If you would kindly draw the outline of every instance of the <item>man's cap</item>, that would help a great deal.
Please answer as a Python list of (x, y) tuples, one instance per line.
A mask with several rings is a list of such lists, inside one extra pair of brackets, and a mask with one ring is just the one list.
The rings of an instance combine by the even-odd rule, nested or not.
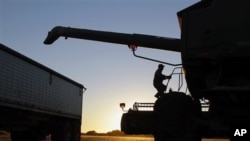
[(158, 67), (159, 68), (164, 68), (164, 65), (163, 64), (159, 64)]

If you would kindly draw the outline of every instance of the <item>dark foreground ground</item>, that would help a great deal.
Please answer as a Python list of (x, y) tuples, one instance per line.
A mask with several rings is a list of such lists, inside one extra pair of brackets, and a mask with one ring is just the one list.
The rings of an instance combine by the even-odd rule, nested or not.
[[(94, 136), (86, 135), (82, 135), (81, 137), (81, 141), (154, 141), (154, 138), (153, 137), (149, 137), (133, 136)], [(0, 135), (0, 141), (11, 141), (10, 137), (8, 136), (10, 135)], [(202, 139), (202, 141), (229, 141), (229, 139)], [(51, 141), (49, 136), (43, 141)]]

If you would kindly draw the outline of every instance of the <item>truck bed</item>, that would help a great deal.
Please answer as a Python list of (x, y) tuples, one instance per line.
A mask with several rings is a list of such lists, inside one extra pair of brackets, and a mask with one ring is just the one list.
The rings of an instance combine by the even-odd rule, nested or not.
[(66, 77), (31, 59), (9, 48), (2, 44), (0, 44), (0, 106), (16, 108), (35, 111), (44, 113), (77, 118), (81, 118), (82, 110), (82, 97), (84, 86)]

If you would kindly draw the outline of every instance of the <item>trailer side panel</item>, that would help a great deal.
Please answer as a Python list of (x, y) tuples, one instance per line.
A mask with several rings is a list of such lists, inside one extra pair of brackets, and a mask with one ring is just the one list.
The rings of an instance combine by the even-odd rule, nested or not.
[(68, 116), (76, 118), (81, 118), (82, 108), (82, 90), (84, 87), (80, 84), (77, 83), (38, 63), (20, 54), (1, 45), (0, 54), (0, 105), (13, 107), (18, 108), (24, 108), (30, 110), (35, 110), (52, 114)]

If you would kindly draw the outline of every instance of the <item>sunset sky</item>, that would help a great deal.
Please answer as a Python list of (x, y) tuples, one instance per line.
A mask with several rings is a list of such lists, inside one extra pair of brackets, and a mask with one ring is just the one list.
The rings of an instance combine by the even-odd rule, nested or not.
[[(48, 32), (55, 26), (65, 26), (88, 29), (128, 33), (136, 33), (161, 36), (167, 37), (180, 38), (180, 31), (176, 14), (180, 10), (199, 1), (197, 0), (0, 0), (0, 43), (1, 43), (48, 67), (84, 85), (87, 89), (83, 97), (82, 133), (90, 130), (94, 130), (100, 133), (118, 129), (120, 129), (120, 118), (123, 113), (118, 104), (122, 102), (126, 103), (125, 109), (131, 108), (134, 102), (153, 102), (157, 99), (154, 96), (156, 92), (152, 84), (153, 76), (158, 64), (158, 63), (136, 58), (132, 54), (126, 45), (122, 45), (91, 41), (75, 39), (70, 38), (65, 41), (63, 37), (51, 45), (44, 45), (43, 42)], [(136, 52), (140, 55), (171, 63), (181, 63), (180, 53), (143, 48), (139, 47)], [(172, 72), (173, 67), (167, 65), (162, 73), (169, 74)], [(171, 85), (172, 89), (176, 91), (176, 85), (177, 81), (173, 77)]]

